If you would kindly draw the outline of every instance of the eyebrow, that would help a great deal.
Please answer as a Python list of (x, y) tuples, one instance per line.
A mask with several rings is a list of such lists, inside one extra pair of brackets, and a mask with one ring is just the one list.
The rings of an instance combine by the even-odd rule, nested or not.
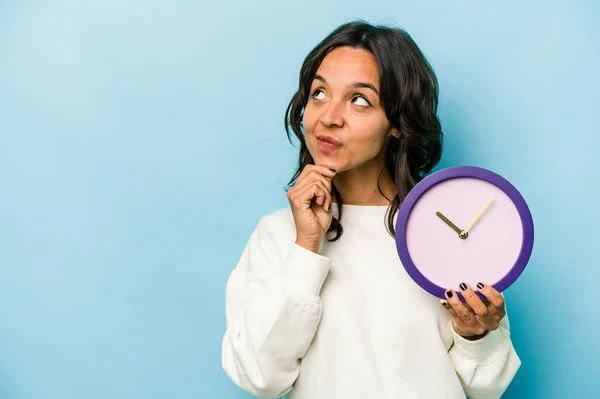
[[(366, 88), (370, 89), (375, 92), (379, 97), (381, 95), (380, 94), (376, 87), (372, 84), (367, 82), (354, 82), (354, 83), (350, 85), (355, 88)], [(327, 82), (323, 76), (316, 74), (314, 80), (319, 80), (326, 84), (327, 84)]]

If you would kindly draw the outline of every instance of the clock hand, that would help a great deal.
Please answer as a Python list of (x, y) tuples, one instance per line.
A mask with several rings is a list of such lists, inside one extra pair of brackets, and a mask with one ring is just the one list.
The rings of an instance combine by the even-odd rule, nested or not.
[(491, 197), (489, 201), (487, 203), (481, 210), (479, 213), (469, 225), (465, 230), (465, 232), (468, 232), (470, 229), (476, 222), (481, 216), (491, 203), (493, 201), (494, 197)]
[(437, 211), (436, 214), (442, 220), (455, 231), (459, 234), (461, 234), (462, 230), (460, 229), (452, 222), (441, 213), (442, 212)]

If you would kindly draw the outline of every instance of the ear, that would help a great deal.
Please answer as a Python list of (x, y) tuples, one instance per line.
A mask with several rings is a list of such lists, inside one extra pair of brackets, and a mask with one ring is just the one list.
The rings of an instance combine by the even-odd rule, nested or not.
[(394, 138), (398, 138), (400, 136), (400, 132), (394, 127), (393, 126), (390, 130), (391, 137), (392, 135)]

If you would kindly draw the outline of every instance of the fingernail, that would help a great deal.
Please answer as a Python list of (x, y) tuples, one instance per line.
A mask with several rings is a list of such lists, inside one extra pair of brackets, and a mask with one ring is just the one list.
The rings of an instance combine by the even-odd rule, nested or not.
[(484, 288), (484, 284), (480, 282), (478, 284), (477, 282), (477, 287), (480, 289)]
[(337, 171), (335, 170), (330, 168), (329, 171), (330, 169), (330, 171), (335, 173)]
[(452, 298), (453, 296), (453, 292), (451, 291), (447, 291), (446, 293), (448, 297), (448, 298)]
[(462, 283), (458, 286), (462, 289), (460, 290), (466, 290), (467, 288), (466, 284), (464, 283)]
[(447, 303), (446, 301), (441, 301), (441, 303), (440, 301), (441, 305), (445, 307)]

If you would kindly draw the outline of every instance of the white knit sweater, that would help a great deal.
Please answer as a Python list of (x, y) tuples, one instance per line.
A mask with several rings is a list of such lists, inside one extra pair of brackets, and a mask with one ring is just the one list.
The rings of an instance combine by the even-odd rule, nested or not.
[[(393, 239), (384, 227), (387, 206), (344, 205), (342, 218), (343, 236), (336, 242), (323, 241), (318, 255), (295, 244), (296, 231), (290, 208), (279, 209), (262, 217), (250, 237), (237, 266), (230, 275), (226, 290), (226, 309), (227, 327), (222, 343), (222, 367), (235, 384), (253, 395), (264, 398), (276, 398), (287, 393), (290, 399), (392, 399), (465, 398), (466, 394), (471, 399), (500, 398), (521, 364), (510, 339), (508, 315), (500, 322), (501, 327), (477, 341), (468, 341), (454, 332), (447, 312), (439, 303), (439, 299), (422, 290), (409, 276), (401, 265)], [(337, 216), (337, 206), (334, 202), (331, 209)]]

